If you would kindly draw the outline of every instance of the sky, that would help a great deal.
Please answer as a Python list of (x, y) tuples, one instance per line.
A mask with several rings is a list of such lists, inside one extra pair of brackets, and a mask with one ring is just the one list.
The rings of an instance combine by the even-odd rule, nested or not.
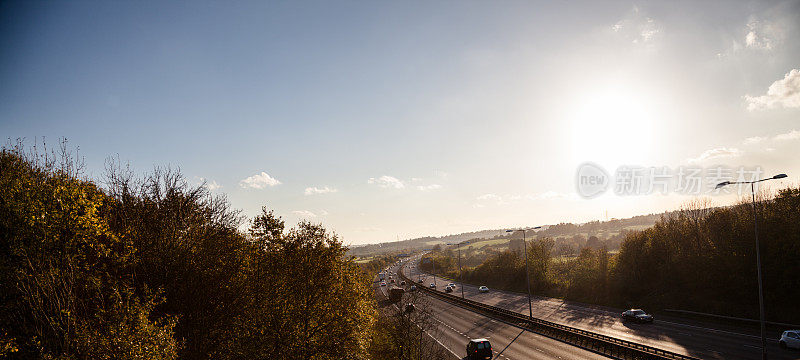
[[(467, 1), (214, 2), (204, 1), (5, 1), (0, 3), (0, 136), (4, 142), (24, 139), (27, 145), (64, 138), (83, 155), (90, 178), (101, 179), (107, 159), (117, 158), (142, 175), (157, 166), (179, 168), (191, 184), (203, 184), (251, 218), (265, 205), (292, 224), (304, 219), (324, 224), (351, 245), (489, 229), (621, 218), (676, 209), (700, 197), (709, 197), (714, 205), (733, 204), (748, 193), (713, 193), (707, 184), (727, 177), (789, 175), (767, 184), (772, 190), (799, 183), (800, 172), (800, 2), (742, 1), (599, 2)], [(604, 191), (588, 199), (580, 184), (583, 163), (606, 171)], [(675, 179), (675, 186), (654, 187), (637, 181), (654, 169)], [(679, 179), (702, 181), (701, 191), (688, 191)]]

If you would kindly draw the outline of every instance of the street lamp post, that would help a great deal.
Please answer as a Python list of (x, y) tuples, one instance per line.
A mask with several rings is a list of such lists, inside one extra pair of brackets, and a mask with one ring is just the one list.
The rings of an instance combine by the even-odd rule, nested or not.
[(529, 318), (533, 319), (532, 318), (532, 305), (530, 285), (529, 274), (529, 269), (527, 252), (526, 235), (526, 231), (533, 230), (542, 228), (539, 226), (531, 228), (512, 230), (506, 230), (506, 232), (523, 231), (523, 242), (525, 255), (526, 273), (526, 283), (528, 292), (529, 314)]
[(460, 247), (461, 243), (458, 243), (458, 257), (459, 277), (459, 285), (461, 289), (461, 294), (463, 300), (464, 298), (464, 287), (462, 273), (461, 260), (460, 251)]
[(772, 177), (753, 181), (749, 181), (732, 182), (728, 181), (722, 182), (716, 185), (716, 189), (718, 189), (728, 185), (737, 184), (750, 184), (751, 186), (752, 204), (754, 219), (755, 240), (757, 264), (757, 269), (759, 300), (760, 321), (762, 356), (762, 360), (767, 360), (767, 349), (765, 329), (765, 316), (763, 294), (761, 264), (760, 247), (758, 236), (758, 232), (757, 211), (756, 206), (754, 184), (760, 182), (776, 179), (786, 178), (787, 174), (779, 174)]
[(458, 281), (461, 288), (461, 292), (462, 300), (464, 297), (464, 288), (462, 276), (462, 272), (460, 251), (460, 245), (469, 243), (469, 240), (454, 244), (450, 243), (446, 244), (450, 246), (455, 245), (457, 246), (458, 254), (458, 259), (459, 277)]
[(433, 270), (433, 279), (434, 289), (437, 290), (438, 290), (436, 286), (437, 282), (436, 281), (435, 264), (435, 258), (432, 258)]

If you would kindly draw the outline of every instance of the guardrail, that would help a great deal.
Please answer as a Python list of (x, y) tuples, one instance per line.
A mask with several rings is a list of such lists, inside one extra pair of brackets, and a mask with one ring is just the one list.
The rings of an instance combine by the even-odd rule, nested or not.
[[(654, 347), (612, 337), (536, 318), (530, 318), (516, 312), (506, 309), (484, 304), (470, 299), (465, 299), (422, 286), (417, 288), (436, 296), (443, 300), (454, 304), (458, 304), (491, 317), (501, 319), (536, 333), (596, 352), (613, 358), (630, 360), (649, 359), (668, 359), (697, 360), (698, 358), (672, 352)], [(409, 283), (413, 284), (412, 280), (405, 275), (404, 271), (405, 263), (398, 271), (401, 278)]]
[[(753, 319), (728, 316), (707, 313), (684, 310), (674, 309), (663, 309), (663, 311), (684, 314), (714, 318), (737, 321), (740, 322), (759, 324), (759, 320)], [(790, 328), (800, 328), (800, 325), (796, 324), (783, 323), (779, 322), (765, 321), (765, 324), (785, 327)]]

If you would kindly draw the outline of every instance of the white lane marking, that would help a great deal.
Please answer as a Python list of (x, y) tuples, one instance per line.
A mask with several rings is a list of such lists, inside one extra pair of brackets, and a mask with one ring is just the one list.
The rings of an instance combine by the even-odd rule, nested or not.
[(441, 346), (447, 350), (454, 356), (459, 359), (461, 358), (455, 353), (455, 352), (445, 345), (440, 341), (434, 337), (426, 331), (422, 331)]

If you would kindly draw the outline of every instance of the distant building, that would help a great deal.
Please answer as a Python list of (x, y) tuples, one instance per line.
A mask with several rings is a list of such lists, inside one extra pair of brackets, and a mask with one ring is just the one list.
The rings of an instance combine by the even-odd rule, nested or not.
[(521, 254), (524, 252), (524, 243), (522, 239), (511, 239), (509, 245), (509, 249), (514, 252), (517, 252)]

